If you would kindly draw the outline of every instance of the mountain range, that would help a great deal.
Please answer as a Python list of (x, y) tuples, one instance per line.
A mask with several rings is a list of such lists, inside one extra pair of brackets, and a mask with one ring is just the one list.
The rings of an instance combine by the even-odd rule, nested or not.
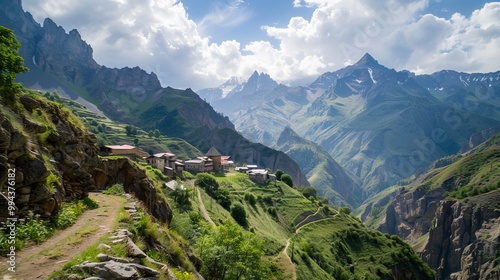
[[(267, 85), (275, 84), (274, 90), (267, 87), (265, 98), (262, 91), (256, 92), (254, 96), (247, 90), (233, 93), (219, 100), (219, 104), (226, 104), (243, 97), (254, 102), (244, 102), (238, 107), (219, 107), (233, 122), (237, 130), (250, 139), (276, 148), (284, 127), (290, 127), (301, 137), (319, 145), (338, 163), (361, 182), (359, 202), (385, 189), (398, 181), (424, 169), (435, 159), (460, 151), (474, 133), (493, 128), (497, 132), (499, 125), (500, 72), (481, 74), (469, 74), (452, 71), (443, 71), (428, 75), (416, 75), (408, 71), (397, 71), (381, 65), (370, 54), (365, 54), (357, 63), (334, 72), (327, 72), (308, 85), (300, 87), (290, 87), (269, 82), (266, 75), (254, 73), (249, 80), (255, 81), (264, 78)], [(314, 185), (321, 189), (334, 183), (330, 181)], [(202, 98), (206, 90), (200, 90)]]

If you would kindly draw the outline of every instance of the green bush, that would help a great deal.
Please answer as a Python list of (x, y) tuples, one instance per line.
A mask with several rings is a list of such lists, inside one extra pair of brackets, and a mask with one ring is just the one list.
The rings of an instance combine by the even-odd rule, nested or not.
[(23, 224), (19, 224), (16, 229), (16, 238), (23, 240), (31, 240), (37, 243), (43, 242), (53, 234), (53, 228), (49, 225), (47, 221), (39, 219), (39, 215), (34, 217), (27, 222)]
[(122, 184), (115, 184), (113, 185), (107, 189), (102, 191), (103, 194), (114, 195), (121, 195), (125, 193), (124, 188)]
[(231, 215), (235, 221), (239, 224), (244, 227), (247, 227), (248, 225), (247, 217), (246, 216), (246, 212), (242, 204), (238, 203), (235, 203), (231, 208)]
[(289, 187), (293, 187), (293, 180), (291, 176), (287, 174), (283, 174), (281, 177), (281, 181), (288, 185)]
[(195, 185), (205, 189), (208, 195), (214, 198), (217, 198), (218, 188), (219, 190), (219, 185), (215, 177), (209, 174), (205, 173), (200, 173), (196, 175), (195, 184)]
[(82, 199), (82, 203), (85, 205), (86, 209), (94, 209), (98, 208), (98, 203), (96, 201), (89, 197), (86, 197)]
[(339, 212), (344, 214), (349, 215), (351, 212), (350, 208), (346, 206), (343, 206), (338, 209)]
[(64, 206), (56, 217), (54, 223), (56, 228), (61, 229), (67, 228), (75, 223), (77, 219), (87, 208), (83, 201), (81, 200), (77, 200), (66, 204), (65, 207)]

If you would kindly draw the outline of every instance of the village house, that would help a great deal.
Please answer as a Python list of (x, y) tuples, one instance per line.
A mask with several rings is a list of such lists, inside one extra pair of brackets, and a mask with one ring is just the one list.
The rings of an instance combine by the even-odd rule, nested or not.
[(230, 168), (234, 168), (234, 163), (231, 159), (231, 156), (221, 156), (221, 160), (222, 168), (225, 170), (229, 170)]
[(254, 182), (262, 184), (266, 182), (269, 178), (269, 174), (267, 170), (263, 169), (252, 169), (246, 172), (249, 177), (249, 179), (253, 181)]
[(197, 158), (185, 161), (185, 166), (186, 170), (192, 173), (205, 172), (212, 172), (214, 169), (214, 165), (213, 160), (207, 157), (197, 157)]
[(99, 149), (99, 155), (104, 156), (127, 156), (143, 158), (148, 156), (148, 153), (137, 147), (129, 145), (104, 145), (106, 146), (101, 146)]
[(167, 176), (172, 177), (174, 176), (174, 173), (181, 176), (184, 169), (185, 164), (180, 160), (176, 159), (176, 155), (171, 153), (156, 153), (146, 158), (146, 163), (154, 167), (163, 171)]

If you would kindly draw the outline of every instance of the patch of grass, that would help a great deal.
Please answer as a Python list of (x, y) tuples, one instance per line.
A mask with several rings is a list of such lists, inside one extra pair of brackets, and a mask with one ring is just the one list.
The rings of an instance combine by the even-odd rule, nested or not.
[(102, 191), (103, 194), (112, 195), (121, 195), (125, 193), (124, 188), (125, 187), (121, 184), (115, 184), (110, 187), (109, 188)]
[(66, 254), (62, 252), (60, 248), (49, 248), (51, 249), (47, 249), (40, 251), (40, 253), (41, 255), (46, 257), (50, 259), (57, 259), (61, 257), (61, 256), (65, 256)]

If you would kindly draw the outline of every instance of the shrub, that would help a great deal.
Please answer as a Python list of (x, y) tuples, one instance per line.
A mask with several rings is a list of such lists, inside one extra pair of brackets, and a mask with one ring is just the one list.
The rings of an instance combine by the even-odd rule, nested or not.
[(278, 169), (278, 170), (275, 171), (275, 173), (277, 180), (281, 180), (281, 178), (284, 173), (284, 172)]
[(247, 227), (248, 225), (247, 217), (246, 216), (246, 212), (242, 204), (238, 203), (235, 203), (231, 208), (231, 215), (235, 221), (239, 224), (244, 227)]
[(215, 177), (209, 174), (205, 173), (200, 173), (196, 175), (195, 184), (195, 185), (205, 189), (208, 195), (209, 195), (214, 198), (217, 198), (217, 192), (219, 188), (219, 185)]
[(307, 198), (313, 197), (316, 198), (317, 194), (317, 189), (311, 186), (307, 186), (303, 188), (300, 188), (300, 192)]
[(102, 191), (103, 194), (114, 195), (121, 195), (125, 193), (124, 188), (122, 184), (115, 184), (113, 185), (107, 189)]
[(283, 174), (281, 177), (281, 181), (288, 185), (289, 187), (293, 187), (293, 180), (291, 176), (287, 174)]
[(98, 208), (98, 203), (96, 201), (89, 197), (84, 197), (86, 198), (82, 199), (82, 203), (85, 205), (86, 209), (94, 209)]
[(346, 206), (343, 206), (338, 209), (339, 212), (344, 214), (349, 215), (351, 212), (350, 208)]

